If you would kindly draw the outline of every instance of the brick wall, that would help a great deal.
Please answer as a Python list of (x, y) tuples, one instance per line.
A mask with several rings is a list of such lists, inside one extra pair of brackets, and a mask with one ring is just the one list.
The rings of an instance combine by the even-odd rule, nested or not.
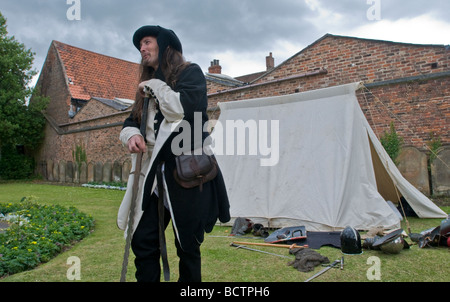
[[(109, 114), (100, 115), (86, 119), (78, 116), (78, 121), (74, 121), (66, 124), (52, 125), (48, 122), (45, 129), (45, 140), (37, 154), (38, 161), (57, 160), (74, 161), (73, 152), (77, 146), (82, 146), (85, 151), (88, 162), (96, 162), (117, 161), (122, 162), (129, 158), (129, 154), (119, 140), (119, 135), (122, 128), (122, 123), (129, 116), (130, 111), (118, 112), (116, 111)], [(91, 116), (96, 110), (99, 114), (103, 111), (105, 112), (112, 110), (107, 106), (92, 99), (87, 105), (96, 109), (84, 111)]]
[(67, 80), (64, 72), (64, 68), (60, 61), (54, 44), (51, 44), (48, 52), (47, 57), (40, 74), (39, 79), (36, 85), (39, 88), (42, 95), (50, 97), (50, 102), (46, 110), (47, 113), (53, 117), (59, 123), (65, 123), (69, 121), (68, 111), (70, 106), (71, 96), (67, 87)]
[[(332, 86), (358, 81), (363, 81), (367, 83), (383, 81), (430, 73), (436, 73), (450, 70), (450, 51), (441, 46), (429, 46), (378, 41), (351, 38), (327, 35), (311, 46), (300, 52), (272, 73), (259, 80), (259, 82), (286, 77), (290, 75), (304, 73), (320, 69), (325, 69), (329, 72), (326, 81), (311, 84), (311, 88), (316, 88)], [(309, 86), (303, 88), (308, 91)]]
[(394, 84), (370, 88), (370, 91), (361, 91), (358, 95), (358, 99), (365, 115), (374, 130), (377, 134), (381, 134), (389, 130), (390, 123), (393, 122), (397, 132), (404, 140), (404, 146), (414, 146), (423, 151), (427, 151), (432, 136), (439, 137), (444, 145), (450, 144), (449, 126), (450, 120), (450, 77), (443, 77), (445, 78), (434, 79), (426, 81), (417, 81)]
[[(224, 86), (225, 85), (222, 85), (212, 81), (207, 81), (207, 89), (208, 93), (214, 93), (219, 92), (223, 90), (224, 90)], [(225, 89), (229, 89), (231, 87), (225, 86), (226, 87)]]

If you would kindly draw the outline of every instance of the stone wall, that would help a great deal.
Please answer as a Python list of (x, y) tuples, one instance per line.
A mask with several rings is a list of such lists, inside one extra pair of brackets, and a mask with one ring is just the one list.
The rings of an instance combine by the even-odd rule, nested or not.
[(409, 146), (403, 148), (397, 159), (399, 170), (405, 178), (408, 181), (421, 192), (428, 196), (432, 195), (439, 196), (450, 196), (450, 146), (445, 146), (441, 148), (436, 152), (436, 156), (430, 161), (430, 152), (425, 153), (414, 147)]
[(450, 147), (448, 146), (437, 151), (437, 156), (431, 163), (431, 181), (433, 189), (433, 194), (440, 196), (450, 196)]
[(54, 162), (52, 159), (40, 162), (39, 169), (40, 167), (40, 173), (45, 180), (62, 183), (70, 183), (83, 184), (91, 182), (101, 183), (120, 182), (127, 183), (131, 167), (131, 160), (129, 159), (122, 162), (117, 161), (111, 162), (110, 161), (104, 162), (91, 162), (87, 163), (85, 162), (77, 163), (75, 162), (62, 160)]

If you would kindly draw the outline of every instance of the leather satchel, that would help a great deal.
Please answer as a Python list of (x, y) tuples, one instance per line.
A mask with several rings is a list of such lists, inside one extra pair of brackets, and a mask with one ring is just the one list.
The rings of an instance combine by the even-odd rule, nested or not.
[(200, 155), (190, 154), (184, 154), (180, 155), (175, 158), (176, 164), (176, 168), (174, 171), (174, 177), (178, 184), (183, 187), (187, 189), (192, 188), (199, 186), (201, 192), (203, 188), (203, 184), (215, 178), (218, 172), (218, 166), (215, 158), (204, 153)]

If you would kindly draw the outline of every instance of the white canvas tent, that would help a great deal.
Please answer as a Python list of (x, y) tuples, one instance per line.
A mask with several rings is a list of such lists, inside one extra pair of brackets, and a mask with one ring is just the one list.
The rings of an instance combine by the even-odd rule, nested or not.
[(268, 227), (303, 226), (310, 231), (340, 230), (348, 226), (360, 229), (382, 226), (387, 229), (400, 227), (399, 215), (393, 211), (386, 201), (398, 202), (398, 196), (403, 196), (420, 218), (446, 218), (446, 214), (407, 181), (402, 176), (387, 154), (369, 125), (356, 98), (355, 92), (360, 86), (360, 82), (346, 85), (283, 96), (219, 103), (221, 113), (212, 134), (214, 151), (223, 173), (230, 200), (232, 223), (236, 217), (244, 217)]

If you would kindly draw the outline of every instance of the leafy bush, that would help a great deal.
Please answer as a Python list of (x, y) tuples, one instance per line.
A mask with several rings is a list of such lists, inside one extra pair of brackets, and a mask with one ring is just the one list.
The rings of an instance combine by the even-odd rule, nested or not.
[(38, 204), (30, 198), (24, 198), (20, 203), (0, 203), (0, 219), (7, 220), (11, 223), (10, 227), (0, 234), (0, 277), (16, 273), (36, 267), (40, 263), (47, 262), (66, 247), (82, 239), (90, 233), (94, 225), (94, 221), (92, 217), (81, 212), (74, 207), (65, 207), (57, 205), (42, 205)]
[(16, 149), (4, 146), (1, 151), (0, 164), (0, 177), (4, 179), (27, 179), (33, 176), (35, 163), (34, 164), (34, 159), (30, 157), (23, 154), (18, 153)]
[(392, 160), (397, 164), (396, 160), (400, 152), (401, 148), (403, 144), (403, 138), (398, 135), (395, 128), (394, 123), (391, 122), (390, 127), (390, 132), (385, 131), (382, 137), (380, 137), (380, 141), (386, 151)]

